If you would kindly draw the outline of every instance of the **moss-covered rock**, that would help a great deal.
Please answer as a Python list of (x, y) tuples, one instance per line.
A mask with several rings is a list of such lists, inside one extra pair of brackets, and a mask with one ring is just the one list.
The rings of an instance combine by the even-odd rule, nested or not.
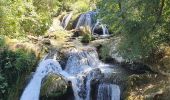
[(56, 97), (64, 94), (67, 90), (67, 83), (60, 75), (54, 74), (51, 73), (50, 75), (49, 73), (48, 77), (47, 75), (43, 81), (41, 89), (41, 97)]

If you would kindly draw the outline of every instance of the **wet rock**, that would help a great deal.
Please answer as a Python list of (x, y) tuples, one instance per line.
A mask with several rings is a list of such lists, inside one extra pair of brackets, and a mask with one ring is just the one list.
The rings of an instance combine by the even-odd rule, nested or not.
[(48, 45), (52, 44), (51, 43), (50, 39), (46, 38), (48, 39), (44, 38), (46, 39), (43, 39), (42, 43)]
[(73, 29), (75, 29), (79, 19), (81, 15), (82, 14), (78, 15), (78, 17), (74, 20), (72, 25)]
[(153, 71), (152, 71), (149, 66), (146, 65), (142, 63), (136, 62), (131, 63), (123, 62), (122, 61), (121, 66), (127, 70), (128, 71), (134, 74), (142, 74), (147, 72), (152, 73), (157, 73)]
[(94, 30), (94, 33), (99, 35), (103, 35), (103, 31), (101, 26), (100, 28), (99, 24)]
[(117, 62), (114, 58), (107, 56), (109, 57), (106, 57), (104, 62), (111, 64), (119, 64), (119, 62)]

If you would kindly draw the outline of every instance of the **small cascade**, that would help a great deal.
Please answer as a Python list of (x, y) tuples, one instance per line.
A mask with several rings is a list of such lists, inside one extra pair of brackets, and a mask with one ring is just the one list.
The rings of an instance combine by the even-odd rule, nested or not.
[[(85, 49), (72, 49), (68, 52), (67, 57), (68, 58), (67, 63), (64, 70), (62, 69), (60, 65), (56, 60), (52, 59), (43, 59), (40, 63), (32, 79), (28, 85), (25, 89), (21, 97), (21, 100), (39, 100), (40, 91), (42, 79), (47, 75), (50, 73), (56, 73), (62, 76), (63, 76), (64, 79), (69, 81), (71, 82), (75, 100), (92, 100), (92, 95), (91, 90), (92, 92), (91, 85), (93, 84), (104, 77), (105, 70), (104, 72), (103, 69), (108, 65), (106, 65), (99, 61), (98, 55), (95, 49), (90, 47), (86, 47)], [(117, 98), (120, 98), (120, 91), (118, 86), (116, 87), (115, 85), (107, 84), (100, 84), (99, 86), (98, 93), (98, 97), (97, 95), (98, 100), (120, 100)], [(54, 53), (54, 58), (56, 58), (55, 55)], [(113, 99), (110, 99), (108, 98), (112, 98)], [(103, 92), (106, 91), (106, 93)], [(107, 99), (103, 99), (106, 98), (107, 98)]]
[(103, 36), (105, 36), (109, 35), (109, 32), (107, 28), (105, 27), (107, 26), (102, 24), (101, 27), (102, 25)]
[(58, 73), (62, 70), (59, 63), (56, 61), (52, 59), (46, 59), (48, 60), (43, 60), (39, 65), (33, 77), (28, 85), (25, 89), (22, 95), (20, 100), (39, 100), (39, 97), (41, 85), (42, 79), (49, 73)]
[(97, 67), (100, 63), (99, 58), (98, 60), (98, 55), (95, 49), (93, 48), (87, 48), (89, 49), (80, 51), (76, 49), (74, 49), (71, 51), (70, 51), (65, 71), (66, 71), (70, 74), (74, 76), (75, 76), (74, 80), (70, 80), (72, 81), (72, 85), (75, 97), (76, 100), (84, 100), (86, 97), (86, 100), (90, 100), (90, 84), (91, 80), (95, 78), (97, 75), (101, 75), (95, 72), (98, 72), (93, 70), (95, 69), (93, 68), (97, 68)]
[(95, 35), (95, 32), (94, 31), (100, 23), (98, 19), (94, 26), (92, 30), (92, 34)]
[(120, 90), (119, 86), (111, 84), (100, 84), (98, 88), (98, 91), (97, 100), (120, 100)]
[(76, 26), (75, 29), (80, 30), (84, 27), (84, 28), (94, 35), (97, 34), (101, 34), (101, 33), (95, 33), (96, 28), (97, 29), (101, 29), (102, 30), (102, 34), (104, 36), (109, 35), (109, 32), (105, 24), (104, 26), (99, 20), (100, 19), (95, 20), (95, 17), (97, 13), (98, 12), (92, 11), (88, 12), (80, 15), (80, 17), (79, 18)]
[(86, 91), (87, 95), (85, 100), (91, 100), (91, 96), (92, 98), (91, 93), (91, 82), (94, 80), (99, 79), (97, 80), (102, 79), (103, 75), (101, 72), (102, 71), (98, 68), (97, 68), (95, 69), (94, 69), (87, 74), (87, 76), (86, 81), (87, 79), (86, 84)]
[(95, 49), (93, 48), (88, 49), (90, 50), (85, 50), (81, 51), (76, 49), (73, 49), (69, 54), (69, 55), (67, 63), (66, 68), (65, 70), (69, 73), (73, 75), (77, 74), (86, 70), (93, 67), (97, 67), (97, 66), (100, 62), (99, 63), (98, 55)]
[(96, 35), (95, 30), (98, 29), (98, 31), (101, 27), (102, 31), (102, 36), (109, 36), (109, 32), (106, 26), (107, 25), (101, 24), (101, 23), (98, 19), (92, 30), (92, 34), (95, 35)]
[(62, 22), (61, 21), (61, 25), (65, 30), (68, 25), (69, 21), (70, 21), (73, 14), (72, 11), (71, 13), (64, 16)]
[(80, 17), (79, 18), (76, 26), (75, 29), (80, 29), (82, 27), (88, 28), (90, 33), (91, 31), (91, 30), (95, 21), (94, 22), (94, 17), (96, 14), (96, 12), (92, 11), (88, 12), (80, 15)]

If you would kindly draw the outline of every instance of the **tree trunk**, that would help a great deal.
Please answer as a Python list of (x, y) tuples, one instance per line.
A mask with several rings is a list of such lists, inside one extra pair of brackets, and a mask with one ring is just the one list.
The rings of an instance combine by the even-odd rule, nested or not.
[(121, 15), (123, 23), (125, 22), (125, 13), (122, 9), (122, 3), (121, 5), (122, 0), (119, 0), (118, 3), (120, 11), (122, 14)]
[(156, 19), (156, 24), (160, 22), (161, 21), (161, 17), (163, 12), (163, 8), (165, 4), (164, 5), (165, 1), (166, 0), (160, 0), (160, 5), (158, 10), (157, 21)]

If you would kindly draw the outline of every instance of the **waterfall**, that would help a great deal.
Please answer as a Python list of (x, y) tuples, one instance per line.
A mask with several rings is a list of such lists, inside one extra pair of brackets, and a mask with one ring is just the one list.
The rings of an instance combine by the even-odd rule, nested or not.
[(81, 51), (74, 49), (69, 53), (69, 56), (67, 62), (66, 68), (65, 70), (69, 73), (73, 75), (80, 73), (88, 69), (89, 68), (95, 67), (100, 63), (98, 57), (98, 55), (95, 49), (93, 48), (88, 49), (90, 50), (85, 50)]
[(65, 30), (73, 14), (72, 11), (71, 13), (64, 16), (62, 22), (61, 21), (61, 25)]
[(100, 24), (99, 20), (98, 19), (92, 30), (92, 34), (95, 35), (94, 31), (99, 24)]
[[(99, 80), (105, 77), (103, 72), (106, 72), (101, 70), (107, 66), (101, 62), (98, 57), (97, 51), (93, 48), (89, 47), (84, 48), (86, 49), (75, 49), (75, 48), (69, 51), (67, 55), (68, 58), (67, 63), (64, 70), (63, 71), (60, 65), (56, 60), (52, 59), (46, 59), (46, 57), (41, 61), (33, 77), (26, 88), (25, 89), (20, 99), (21, 100), (39, 100), (40, 91), (42, 79), (49, 73), (56, 73), (61, 75), (65, 79), (71, 82), (75, 100), (92, 100), (91, 91), (91, 85), (93, 80)], [(120, 91), (118, 86), (109, 84), (100, 84), (99, 86), (98, 93), (98, 97), (97, 95), (98, 100), (119, 100), (120, 96)], [(108, 93), (104, 93), (105, 90)], [(112, 98), (113, 99), (109, 99), (110, 98), (108, 97)], [(105, 98), (109, 98), (107, 99), (103, 99)]]
[(96, 12), (91, 11), (86, 13), (80, 15), (80, 16), (76, 25), (75, 29), (81, 30), (82, 26), (83, 27), (87, 30), (89, 30), (87, 31), (91, 33), (91, 31), (94, 25), (95, 20), (94, 22), (94, 17), (96, 14)]
[(102, 24), (101, 27), (102, 25), (103, 35), (104, 36), (105, 36), (109, 35), (108, 29), (105, 27), (107, 26)]
[(76, 25), (75, 29), (83, 31), (82, 30), (82, 28), (84, 28), (90, 32), (90, 33), (94, 35), (97, 34), (93, 31), (96, 29), (100, 29), (101, 27), (102, 31), (102, 35), (105, 36), (109, 35), (109, 32), (106, 26), (106, 25), (103, 24), (99, 21), (100, 19), (95, 20), (95, 15), (96, 17), (97, 12), (93, 11), (92, 11), (85, 13), (80, 15), (80, 16)]
[(88, 14), (84, 14), (80, 15), (80, 17), (75, 28), (75, 29), (79, 30), (83, 30), (81, 28), (83, 27), (90, 32), (91, 32), (92, 22), (90, 14), (86, 13)]
[(97, 69), (94, 69), (90, 72), (89, 72), (87, 76), (86, 89), (87, 94), (86, 99), (87, 100), (91, 100), (91, 81), (95, 79), (101, 79), (102, 78), (102, 74), (100, 69), (99, 68), (95, 68)]
[(21, 100), (39, 100), (39, 97), (41, 85), (42, 80), (47, 74), (52, 72), (53, 73), (57, 73), (61, 71), (62, 70), (59, 63), (56, 61), (52, 59), (46, 59), (48, 60), (44, 60), (41, 62), (40, 63), (33, 77), (28, 85), (25, 89), (21, 97)]
[[(72, 81), (72, 85), (75, 97), (76, 100), (84, 100), (86, 97), (86, 100), (91, 100), (89, 99), (90, 93), (90, 83), (93, 78), (97, 76), (93, 68), (97, 67), (100, 62), (98, 58), (98, 55), (95, 49), (93, 48), (88, 48), (87, 50), (83, 50), (81, 51), (74, 49), (71, 51), (70, 51), (65, 70), (66, 71), (76, 77)], [(84, 85), (84, 82), (86, 80), (88, 81), (86, 81)]]
[(97, 100), (120, 100), (120, 91), (119, 86), (111, 84), (100, 84), (98, 88), (98, 91)]
[(94, 23), (94, 19), (93, 21), (95, 14), (96, 16), (96, 12), (92, 11), (89, 11), (89, 12), (82, 14), (81, 14), (79, 18), (76, 26), (75, 29), (80, 29), (82, 27), (86, 27), (87, 29), (87, 27), (90, 29), (90, 33)]

